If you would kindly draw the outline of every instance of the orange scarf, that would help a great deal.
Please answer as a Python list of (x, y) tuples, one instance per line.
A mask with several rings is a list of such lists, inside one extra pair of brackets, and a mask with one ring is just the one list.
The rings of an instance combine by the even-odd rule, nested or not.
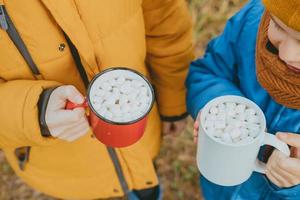
[(300, 109), (300, 75), (294, 72), (287, 68), (286, 64), (279, 58), (279, 56), (267, 50), (266, 46), (269, 41), (268, 36), (268, 30), (270, 19), (270, 14), (266, 12), (263, 17), (259, 29), (256, 50), (256, 72), (258, 81), (267, 91), (277, 103), (281, 104), (289, 108)]

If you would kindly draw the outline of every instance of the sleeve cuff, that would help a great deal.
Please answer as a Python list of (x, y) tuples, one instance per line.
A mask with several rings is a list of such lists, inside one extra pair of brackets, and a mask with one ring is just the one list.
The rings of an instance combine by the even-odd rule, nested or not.
[(300, 199), (299, 198), (300, 192), (300, 185), (296, 185), (288, 188), (281, 188), (272, 183), (267, 177), (264, 178), (268, 180), (267, 181), (268, 185), (271, 191), (279, 197), (283, 199), (296, 200)]
[(50, 137), (51, 135), (47, 125), (46, 122), (45, 116), (48, 103), (50, 96), (52, 93), (56, 88), (56, 87), (53, 88), (45, 89), (42, 93), (39, 98), (38, 104), (39, 116), (39, 120), (40, 128), (42, 136), (46, 137)]
[(176, 116), (165, 116), (161, 115), (161, 120), (164, 121), (169, 122), (173, 122), (181, 120), (186, 118), (189, 114), (187, 111), (186, 113)]

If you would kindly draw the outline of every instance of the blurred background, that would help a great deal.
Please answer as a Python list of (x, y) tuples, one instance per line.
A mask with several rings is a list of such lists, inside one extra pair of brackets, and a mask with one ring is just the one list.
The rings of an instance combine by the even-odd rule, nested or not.
[[(199, 187), (198, 180), (199, 173), (195, 163), (195, 153), (196, 147), (192, 140), (192, 127), (193, 123), (191, 118), (189, 122), (186, 130), (176, 137), (168, 136), (164, 138), (160, 155), (156, 161), (160, 178), (164, 188), (164, 200), (198, 200), (202, 199)], [(202, 55), (209, 40), (217, 35), (223, 30), (226, 20), (229, 18), (246, 3), (246, 0), (187, 0), (194, 24), (194, 39), (197, 57)], [(7, 163), (1, 151), (0, 152), (0, 200), (54, 200), (54, 199), (31, 189), (19, 179), (15, 175)]]

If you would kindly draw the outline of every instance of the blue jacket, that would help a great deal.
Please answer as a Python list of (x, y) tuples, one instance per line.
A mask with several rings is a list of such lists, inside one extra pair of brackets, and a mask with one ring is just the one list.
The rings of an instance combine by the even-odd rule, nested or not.
[[(252, 0), (241, 10), (227, 22), (224, 32), (218, 37), (214, 39), (209, 43), (204, 57), (197, 60), (191, 64), (190, 69), (186, 83), (188, 89), (187, 100), (188, 109), (191, 115), (195, 118), (200, 110), (207, 102), (216, 97), (223, 95), (239, 95), (244, 96), (253, 101), (262, 109), (266, 116), (268, 132), (275, 134), (278, 131), (299, 133), (300, 123), (300, 111), (287, 108), (276, 103), (257, 81), (256, 73), (255, 52), (257, 34), (264, 8), (260, 0)], [(264, 175), (254, 172), (249, 180), (239, 186), (231, 187), (222, 187), (209, 182), (203, 177), (201, 177), (201, 185), (205, 199), (222, 199), (226, 200), (233, 199), (247, 199), (251, 200), (260, 199), (287, 199), (300, 200), (300, 184), (291, 188), (281, 189), (272, 184)]]

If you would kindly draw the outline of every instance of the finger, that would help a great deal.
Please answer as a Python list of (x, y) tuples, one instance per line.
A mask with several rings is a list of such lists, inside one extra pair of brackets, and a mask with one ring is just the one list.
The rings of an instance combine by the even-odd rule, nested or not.
[(279, 183), (281, 187), (289, 187), (296, 184), (297, 182), (297, 176), (290, 173), (284, 168), (286, 166), (284, 166), (287, 160), (290, 159), (290, 158), (284, 155), (284, 154), (277, 150), (274, 150), (267, 164), (267, 169), (269, 172)]
[(186, 122), (185, 121), (181, 121), (179, 122), (175, 122), (171, 125), (173, 125), (172, 130), (174, 134), (178, 134), (182, 132), (184, 129), (186, 125)]
[(194, 143), (197, 144), (198, 138), (199, 137), (194, 137)]
[(279, 166), (272, 166), (277, 168), (276, 169), (274, 168), (271, 169), (273, 170), (282, 177), (285, 182), (284, 188), (285, 187), (289, 187), (293, 186), (297, 184), (299, 184), (299, 182), (298, 178), (299, 174), (297, 175), (292, 174), (288, 172), (289, 171), (283, 169), (278, 165)]
[(57, 124), (54, 126), (53, 127), (49, 126), (47, 127), (51, 130), (52, 128), (52, 130), (59, 129), (59, 128), (66, 129), (66, 128), (75, 126), (79, 124), (87, 121), (87, 117), (85, 115), (81, 117), (77, 120), (72, 122), (66, 123), (61, 123)]
[(198, 137), (198, 131), (194, 129), (193, 131), (193, 135), (194, 137)]
[(290, 133), (286, 133), (278, 132), (276, 135), (280, 140), (286, 143), (291, 146), (295, 147), (300, 148), (300, 135), (298, 134)]
[(81, 120), (72, 123), (61, 125), (54, 128), (52, 128), (51, 127), (50, 132), (53, 137), (63, 136), (61, 135), (66, 134), (66, 130), (71, 128), (74, 127), (78, 126), (79, 124), (86, 123), (86, 119), (84, 118), (79, 119)]
[(75, 141), (76, 140), (88, 133), (89, 129), (89, 127), (83, 126), (81, 127), (76, 130), (78, 132), (70, 134), (66, 137), (62, 138), (59, 139), (63, 139), (69, 142)]
[(58, 129), (63, 130), (56, 136), (62, 136), (67, 134), (68, 130), (72, 129), (72, 128), (80, 125), (86, 123), (88, 123), (86, 118), (81, 118), (79, 121), (75, 122), (60, 126), (54, 129), (54, 130), (56, 129)]
[(199, 122), (197, 121), (195, 121), (194, 125), (194, 129), (199, 129)]
[(296, 158), (288, 158), (286, 159), (282, 162), (278, 163), (278, 167), (282, 170), (286, 171), (291, 174), (297, 177), (299, 177), (300, 171), (300, 160)]
[(170, 133), (171, 123), (169, 122), (163, 122), (163, 133), (164, 135), (168, 135)]
[(82, 124), (78, 124), (78, 125), (71, 128), (66, 129), (64, 132), (64, 134), (59, 135), (58, 138), (69, 141), (73, 141), (77, 139), (88, 132), (89, 128), (89, 125), (86, 123), (80, 123)]
[(73, 110), (59, 110), (55, 112), (48, 113), (47, 112), (45, 117), (46, 119), (46, 123), (48, 127), (49, 128), (53, 128), (65, 125), (71, 123), (78, 122), (81, 118), (85, 117), (85, 109), (83, 108), (76, 108)]
[(70, 134), (66, 137), (62, 138), (59, 137), (60, 139), (70, 142), (74, 141), (78, 139), (86, 134), (87, 134), (89, 129), (86, 127), (80, 127), (82, 128), (78, 129), (76, 133)]
[(282, 177), (280, 177), (277, 173), (272, 170), (268, 169), (267, 171), (266, 169), (266, 175), (271, 182), (279, 187), (284, 187), (285, 183), (285, 182)]
[(58, 88), (57, 87), (59, 97), (64, 100), (68, 99), (70, 101), (74, 103), (81, 104), (84, 102), (84, 98), (81, 94), (75, 87), (71, 85), (66, 85), (68, 86), (62, 86)]
[(62, 127), (58, 127), (58, 128), (51, 129), (49, 130), (51, 135), (51, 136), (56, 137), (61, 134), (63, 133), (64, 129)]

